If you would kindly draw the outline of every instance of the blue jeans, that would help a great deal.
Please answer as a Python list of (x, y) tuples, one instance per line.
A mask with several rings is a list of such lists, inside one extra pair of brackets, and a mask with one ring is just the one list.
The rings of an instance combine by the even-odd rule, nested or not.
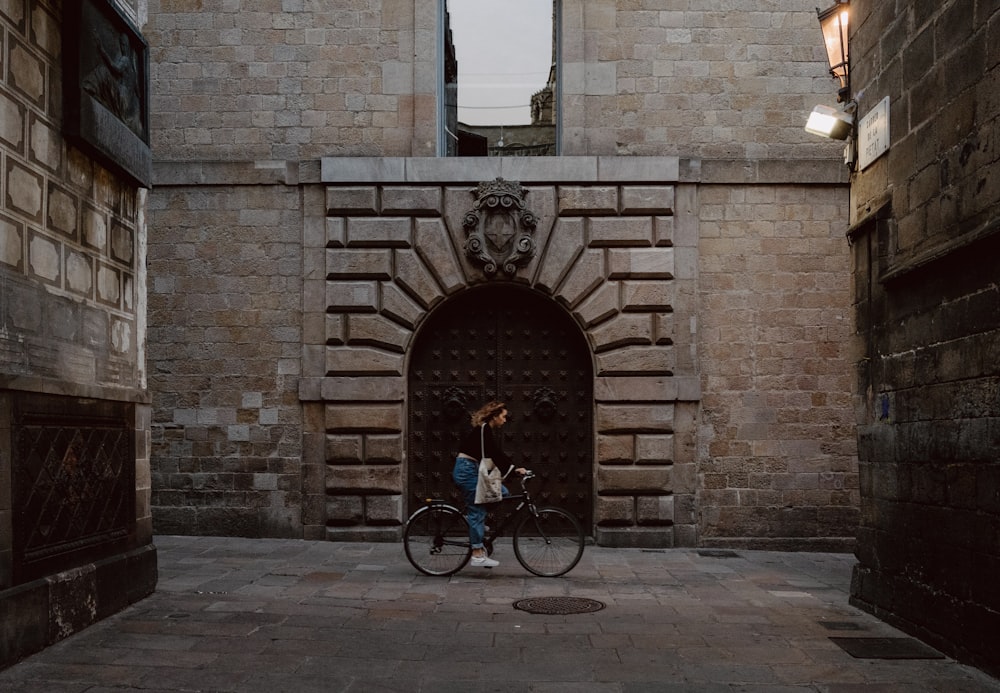
[[(480, 549), (484, 547), (485, 521), (488, 510), (487, 505), (474, 503), (478, 476), (478, 462), (464, 458), (458, 457), (455, 463), (452, 476), (453, 480), (463, 493), (463, 498), (467, 507), (466, 516), (469, 526), (470, 543), (473, 549)], [(508, 490), (504, 485), (501, 492), (504, 497), (510, 495)]]

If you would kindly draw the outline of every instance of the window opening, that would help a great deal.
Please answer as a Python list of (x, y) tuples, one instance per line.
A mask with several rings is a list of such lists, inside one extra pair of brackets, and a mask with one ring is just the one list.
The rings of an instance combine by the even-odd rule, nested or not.
[(558, 95), (558, 66), (557, 5), (554, 0), (443, 0), (443, 28), (442, 153), (446, 156), (549, 156), (557, 154)]

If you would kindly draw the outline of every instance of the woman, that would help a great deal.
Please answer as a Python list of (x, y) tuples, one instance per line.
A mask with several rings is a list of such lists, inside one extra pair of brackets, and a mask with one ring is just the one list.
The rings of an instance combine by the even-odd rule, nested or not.
[[(474, 503), (478, 476), (478, 466), (482, 456), (489, 457), (499, 469), (508, 469), (503, 475), (504, 479), (513, 471), (522, 475), (527, 471), (523, 468), (514, 468), (513, 463), (497, 444), (494, 432), (506, 423), (508, 412), (503, 402), (491, 401), (472, 414), (471, 421), (472, 428), (462, 439), (453, 471), (453, 479), (462, 491), (466, 504), (472, 555), (471, 564), (477, 567), (492, 568), (498, 566), (499, 562), (489, 557), (484, 547), (485, 521), (487, 510), (485, 505)], [(508, 490), (503, 486), (503, 496), (509, 495)]]

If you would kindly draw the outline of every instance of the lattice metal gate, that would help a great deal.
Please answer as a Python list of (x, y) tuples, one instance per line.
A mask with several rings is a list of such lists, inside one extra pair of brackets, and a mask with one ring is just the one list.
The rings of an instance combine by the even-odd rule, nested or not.
[(537, 486), (543, 504), (559, 505), (576, 514), (587, 529), (591, 528), (593, 481), (593, 380), (590, 353), (581, 331), (563, 309), (541, 296), (507, 284), (471, 290), (445, 304), (429, 317), (413, 349), (409, 374), (408, 498), (410, 511), (426, 497), (459, 498), (450, 476), (459, 439), (469, 427), (469, 413), (489, 399), (501, 399), (508, 404), (510, 418), (502, 430), (504, 450), (520, 465), (534, 470), (542, 477)]
[(130, 404), (32, 394), (14, 398), (11, 434), (12, 453), (13, 563), (14, 583), (21, 583), (84, 561), (98, 560), (125, 548), (135, 524), (135, 463), (134, 406)]

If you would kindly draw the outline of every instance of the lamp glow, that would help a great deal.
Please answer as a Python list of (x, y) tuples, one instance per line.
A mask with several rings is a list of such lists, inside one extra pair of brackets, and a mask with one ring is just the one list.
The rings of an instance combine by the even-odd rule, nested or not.
[(817, 10), (818, 17), (825, 44), (830, 70), (830, 74), (840, 82), (839, 101), (844, 102), (850, 98), (849, 65), (848, 51), (849, 47), (848, 33), (849, 19), (849, 0), (837, 0), (836, 4), (825, 10)]
[(817, 105), (813, 109), (806, 123), (805, 130), (810, 133), (831, 139), (840, 140), (846, 139), (851, 132), (854, 120), (852, 115), (824, 105)]

